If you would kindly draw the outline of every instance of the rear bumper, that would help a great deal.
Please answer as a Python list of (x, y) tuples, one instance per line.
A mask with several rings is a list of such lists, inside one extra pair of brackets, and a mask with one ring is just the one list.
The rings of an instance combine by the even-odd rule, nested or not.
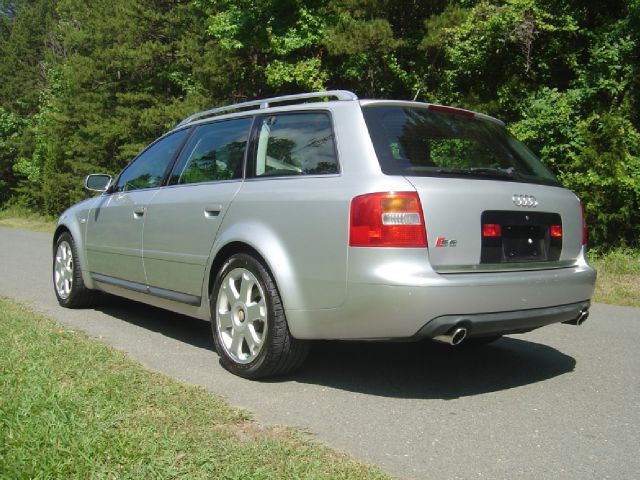
[(453, 274), (441, 275), (417, 259), (409, 258), (406, 251), (386, 262), (357, 263), (367, 268), (352, 269), (349, 273), (346, 302), (338, 308), (319, 310), (286, 310), (291, 333), (297, 338), (310, 339), (353, 339), (372, 340), (426, 338), (443, 334), (459, 322), (468, 322), (469, 337), (497, 334), (524, 332), (546, 325), (575, 319), (583, 308), (587, 308), (594, 289), (596, 273), (584, 260), (570, 267), (547, 270)]
[(560, 306), (514, 311), (465, 315), (446, 315), (435, 318), (422, 327), (415, 335), (416, 339), (427, 338), (433, 338), (437, 336), (446, 334), (456, 327), (464, 326), (467, 330), (467, 338), (527, 332), (540, 327), (556, 323), (571, 322), (576, 320), (588, 311), (591, 301), (584, 301)]

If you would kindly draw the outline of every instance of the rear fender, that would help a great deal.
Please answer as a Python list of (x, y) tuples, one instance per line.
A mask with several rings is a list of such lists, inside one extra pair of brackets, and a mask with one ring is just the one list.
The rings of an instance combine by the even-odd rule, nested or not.
[(212, 272), (212, 268), (218, 255), (225, 246), (237, 242), (244, 244), (257, 252), (265, 263), (272, 275), (278, 288), (285, 309), (300, 308), (301, 302), (301, 294), (300, 289), (296, 282), (291, 262), (283, 247), (284, 242), (278, 238), (274, 231), (269, 229), (266, 225), (244, 222), (234, 224), (219, 234), (214, 243), (207, 267), (202, 293), (203, 299), (207, 298), (215, 280), (217, 272)]

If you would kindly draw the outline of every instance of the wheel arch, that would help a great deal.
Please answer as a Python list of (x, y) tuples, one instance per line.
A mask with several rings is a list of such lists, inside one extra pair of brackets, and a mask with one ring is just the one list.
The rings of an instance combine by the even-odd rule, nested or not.
[(54, 232), (52, 246), (52, 252), (55, 256), (56, 245), (61, 235), (68, 233), (72, 238), (76, 246), (76, 250), (78, 254), (78, 261), (80, 265), (82, 278), (85, 286), (90, 289), (94, 288), (94, 284), (89, 272), (83, 235), (82, 237), (80, 226), (78, 224), (74, 223), (63, 222), (58, 224)]
[(295, 281), (295, 276), (292, 264), (283, 246), (283, 242), (279, 241), (275, 233), (266, 228), (254, 225), (244, 224), (235, 224), (234, 226), (219, 235), (214, 244), (205, 278), (206, 282), (203, 286), (203, 298), (209, 299), (217, 275), (224, 261), (234, 254), (239, 253), (248, 253), (255, 257), (264, 264), (272, 277), (280, 295), (285, 311), (289, 308), (296, 308), (300, 303), (300, 297), (299, 288)]
[(73, 238), (73, 235), (69, 228), (66, 225), (62, 224), (63, 225), (58, 225), (54, 233), (52, 246), (54, 253), (58, 240), (63, 233), (69, 233)]
[(226, 260), (239, 253), (250, 255), (264, 268), (271, 277), (268, 281), (262, 280), (262, 288), (266, 291), (270, 283), (272, 292), (274, 284), (279, 294), (280, 307), (274, 305), (272, 313), (274, 317), (264, 317), (264, 322), (269, 324), (273, 332), (263, 336), (264, 345), (260, 352), (246, 364), (229, 352), (222, 335), (218, 329), (216, 320), (212, 317), (211, 326), (215, 343), (222, 366), (235, 374), (245, 378), (253, 379), (284, 374), (294, 370), (300, 366), (309, 352), (310, 342), (306, 340), (300, 340), (292, 335), (284, 301), (282, 285), (278, 285), (277, 274), (264, 254), (251, 243), (239, 240), (234, 240), (221, 246), (213, 257), (207, 277), (207, 299), (210, 296), (218, 274), (225, 264)]
[[(226, 260), (235, 254), (242, 253), (250, 254), (255, 257), (268, 267), (267, 263), (261, 254), (254, 248), (250, 245), (241, 241), (232, 241), (221, 248), (217, 253), (211, 264), (208, 282), (207, 292), (211, 294), (216, 277), (222, 266)], [(273, 273), (269, 267), (270, 272), (273, 277)]]

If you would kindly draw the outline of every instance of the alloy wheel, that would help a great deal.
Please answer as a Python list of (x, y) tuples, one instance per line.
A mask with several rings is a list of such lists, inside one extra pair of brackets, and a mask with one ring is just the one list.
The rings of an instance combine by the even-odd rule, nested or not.
[(55, 288), (60, 298), (67, 299), (73, 287), (74, 265), (73, 253), (70, 244), (66, 241), (62, 241), (58, 246), (55, 257), (54, 274)]
[(249, 363), (256, 359), (264, 345), (268, 329), (267, 312), (264, 289), (260, 282), (252, 272), (244, 268), (235, 268), (226, 274), (220, 286), (216, 303), (216, 325), (222, 345), (228, 355), (236, 362), (243, 364)]

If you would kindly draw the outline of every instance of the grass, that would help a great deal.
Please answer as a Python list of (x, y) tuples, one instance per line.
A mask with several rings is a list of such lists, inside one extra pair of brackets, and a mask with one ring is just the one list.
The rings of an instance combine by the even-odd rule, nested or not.
[(304, 434), (288, 428), (264, 428), (254, 423), (246, 412), (235, 408), (203, 389), (178, 383), (160, 374), (148, 371), (118, 351), (38, 315), (11, 301), (0, 297), (0, 478), (13, 479), (92, 478), (138, 479), (142, 478), (291, 479), (366, 479), (388, 478), (377, 469), (356, 462), (312, 441)]
[(0, 227), (7, 227), (25, 230), (53, 233), (55, 229), (56, 222), (55, 218), (32, 212), (24, 207), (16, 206), (11, 206), (0, 209)]
[(598, 271), (598, 278), (593, 299), (596, 302), (628, 306), (640, 307), (640, 250), (618, 249), (603, 255), (592, 254), (589, 261)]

